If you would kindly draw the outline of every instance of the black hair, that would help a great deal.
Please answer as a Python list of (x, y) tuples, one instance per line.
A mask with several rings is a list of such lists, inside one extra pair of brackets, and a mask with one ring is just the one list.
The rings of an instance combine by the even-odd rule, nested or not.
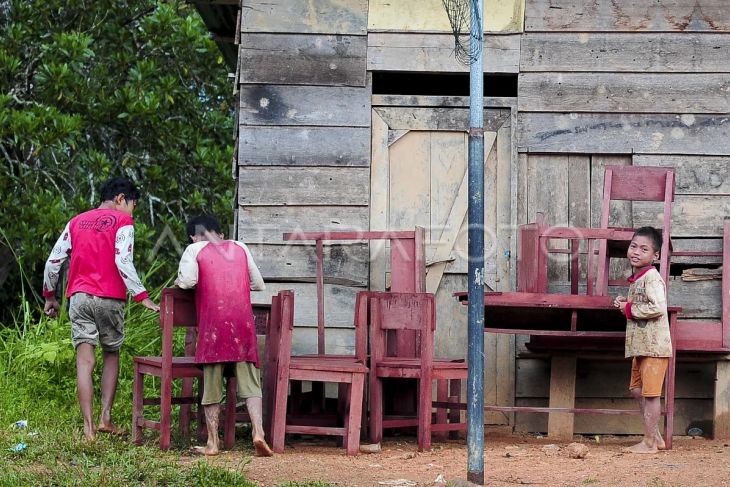
[(206, 231), (217, 233), (221, 233), (220, 224), (217, 218), (211, 215), (200, 215), (192, 218), (187, 222), (186, 229), (186, 233), (189, 237), (202, 234)]
[(633, 235), (632, 239), (638, 236), (646, 237), (650, 239), (652, 243), (654, 251), (659, 252), (662, 246), (663, 240), (661, 232), (655, 228), (650, 226), (645, 226), (638, 229)]
[(118, 194), (124, 194), (125, 201), (126, 200), (138, 201), (140, 197), (140, 193), (132, 181), (123, 177), (113, 177), (108, 180), (101, 186), (100, 190), (101, 202), (113, 200)]

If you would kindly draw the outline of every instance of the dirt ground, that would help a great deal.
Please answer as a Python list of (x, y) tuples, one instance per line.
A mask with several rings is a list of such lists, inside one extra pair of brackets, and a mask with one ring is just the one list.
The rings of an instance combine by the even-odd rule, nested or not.
[[(498, 430), (488, 430), (486, 438), (485, 469), (485, 485), (494, 486), (532, 485), (545, 486), (626, 486), (669, 487), (730, 486), (730, 443), (726, 442), (686, 437), (675, 438), (674, 450), (647, 456), (623, 453), (621, 449), (638, 441), (636, 437), (598, 437), (575, 437), (575, 441), (587, 445), (589, 452), (585, 459), (571, 459), (566, 452), (567, 443), (556, 443), (546, 438), (508, 433)], [(436, 442), (431, 452), (417, 453), (414, 438), (386, 440), (380, 453), (347, 457), (333, 443), (294, 441), (287, 445), (286, 452), (270, 459), (254, 458), (244, 469), (246, 476), (264, 486), (271, 486), (290, 481), (321, 481), (347, 487), (383, 485), (401, 487), (428, 486), (466, 486), (466, 449), (464, 441)], [(227, 452), (211, 461), (219, 465), (240, 465), (241, 453)]]

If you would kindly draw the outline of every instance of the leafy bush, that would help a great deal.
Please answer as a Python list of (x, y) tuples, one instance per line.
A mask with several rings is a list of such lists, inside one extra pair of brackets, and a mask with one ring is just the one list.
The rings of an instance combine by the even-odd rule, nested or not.
[[(214, 212), (227, 224), (231, 223), (234, 185), (230, 175), (232, 155), (232, 90), (223, 60), (194, 7), (181, 0), (94, 0), (50, 0), (43, 2), (10, 0), (0, 3), (0, 193), (5, 198), (0, 210), (0, 295), (0, 323), (14, 321), (9, 312), (23, 302), (20, 269), (27, 271), (31, 283), (25, 298), (38, 300), (44, 261), (67, 220), (75, 214), (99, 205), (98, 187), (110, 176), (125, 175), (138, 183), (143, 195), (136, 213), (136, 264), (141, 271), (159, 256), (164, 268), (152, 285), (158, 285), (174, 271), (180, 248), (170, 236), (184, 244), (184, 221), (198, 212)], [(17, 265), (2, 266), (10, 260)]]

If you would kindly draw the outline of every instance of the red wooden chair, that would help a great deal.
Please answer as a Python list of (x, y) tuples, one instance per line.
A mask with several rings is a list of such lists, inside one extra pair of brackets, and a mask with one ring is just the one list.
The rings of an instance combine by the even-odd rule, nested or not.
[[(671, 167), (606, 166), (605, 173), (600, 228), (550, 227), (544, 222), (543, 215), (538, 213), (536, 222), (521, 226), (518, 259), (518, 292), (548, 293), (548, 266), (549, 254), (561, 253), (570, 255), (570, 274), (571, 294), (579, 294), (579, 282), (580, 240), (587, 241), (586, 295), (607, 296), (609, 286), (627, 286), (626, 280), (609, 280), (609, 266), (611, 257), (625, 259), (627, 247), (636, 229), (611, 227), (611, 201), (653, 201), (662, 203), (662, 228), (663, 242), (660, 254), (659, 273), (667, 283), (671, 250), (671, 220), (675, 186), (674, 171)], [(550, 247), (549, 240), (569, 240), (569, 249), (558, 249)]]
[[(202, 391), (202, 369), (196, 365), (194, 360), (197, 326), (194, 291), (175, 288), (167, 288), (162, 291), (160, 306), (160, 320), (162, 331), (162, 356), (137, 356), (133, 358), (134, 370), (132, 437), (135, 444), (141, 444), (143, 428), (160, 430), (160, 448), (165, 450), (170, 447), (171, 434), (172, 404), (181, 405), (179, 422), (181, 435), (185, 437), (189, 436), (191, 418), (197, 415), (199, 436), (204, 434), (204, 418), (199, 407), (200, 397), (193, 392), (193, 380), (198, 379), (198, 390)], [(223, 422), (224, 430), (224, 447), (231, 449), (235, 443), (236, 401), (236, 387), (235, 378), (231, 377), (228, 381), (227, 398)], [(185, 356), (174, 356), (173, 347), (173, 327), (187, 327), (185, 351)], [(144, 375), (159, 377), (161, 385), (160, 397), (144, 397)], [(156, 421), (144, 418), (144, 405), (160, 405), (160, 420)], [(172, 381), (176, 379), (183, 379), (182, 390), (180, 396), (172, 397)], [(254, 310), (258, 320), (267, 320), (261, 315), (263, 310)], [(193, 405), (198, 405), (196, 410), (191, 409)], [(241, 419), (247, 419), (247, 415), (243, 415)]]
[[(419, 450), (429, 450), (431, 446), (431, 433), (464, 430), (467, 426), (459, 421), (459, 410), (464, 408), (454, 402), (458, 402), (461, 380), (467, 379), (467, 364), (463, 361), (434, 359), (435, 306), (433, 293), (419, 293), (362, 292), (358, 297), (367, 299), (370, 304), (370, 421), (369, 426), (371, 442), (376, 443), (381, 441), (384, 429), (417, 426)], [(418, 402), (416, 418), (389, 417), (384, 414), (383, 401), (383, 381), (386, 377), (418, 380)], [(391, 332), (409, 331), (416, 335), (417, 352), (408, 358), (400, 354), (389, 354), (388, 340), (394, 338)], [(451, 403), (444, 402), (447, 384), (450, 380), (456, 387), (451, 390)], [(437, 402), (433, 401), (433, 380), (438, 382)], [(450, 423), (446, 422), (446, 408), (451, 409)], [(433, 407), (437, 408), (436, 423), (433, 424)]]
[[(662, 202), (662, 226), (663, 242), (660, 254), (659, 272), (664, 281), (668, 283), (669, 265), (670, 258), (672, 205), (675, 194), (675, 174), (673, 168), (662, 167), (606, 166), (604, 176), (604, 184), (602, 210), (600, 226), (606, 229), (610, 228), (610, 207), (612, 201), (647, 201)], [(609, 280), (609, 259), (613, 256), (625, 258), (626, 254), (624, 246), (619, 247), (617, 254), (611, 255), (610, 248), (610, 241), (606, 240), (599, 241), (597, 273), (595, 295), (605, 295), (608, 291), (608, 286), (612, 284)], [(631, 241), (631, 236), (625, 236), (625, 240)]]
[[(286, 433), (342, 436), (347, 455), (357, 455), (359, 448), (365, 378), (368, 371), (366, 364), (366, 323), (355, 321), (355, 356), (331, 356), (323, 355), (291, 356), (293, 327), (294, 297), (292, 291), (281, 291), (274, 304), (278, 309), (271, 312), (281, 319), (271, 321), (272, 327), (279, 327), (274, 333), (278, 335), (278, 368), (272, 430), (272, 445), (274, 452), (283, 453)], [(347, 411), (343, 426), (324, 426), (308, 424), (293, 424), (293, 418), (287, 416), (289, 381), (333, 382), (340, 384), (340, 390), (344, 392), (344, 406)], [(356, 317), (366, 315), (358, 309), (366, 305), (366, 301), (358, 298)]]

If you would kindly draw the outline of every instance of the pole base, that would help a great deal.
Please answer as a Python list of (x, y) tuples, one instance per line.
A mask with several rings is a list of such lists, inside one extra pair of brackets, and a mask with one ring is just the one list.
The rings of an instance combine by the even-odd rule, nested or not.
[(467, 472), (467, 480), (473, 484), (480, 485), (484, 485), (484, 473), (483, 471), (481, 472)]

